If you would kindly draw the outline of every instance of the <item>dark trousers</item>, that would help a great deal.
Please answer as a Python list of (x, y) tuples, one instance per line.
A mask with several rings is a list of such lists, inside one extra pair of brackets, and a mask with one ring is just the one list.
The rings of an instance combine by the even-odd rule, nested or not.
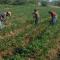
[(39, 24), (38, 23), (39, 18), (37, 18), (39, 17), (35, 18), (35, 25)]
[(52, 16), (51, 23), (54, 24), (55, 24), (57, 19), (56, 19), (55, 15), (53, 18)]

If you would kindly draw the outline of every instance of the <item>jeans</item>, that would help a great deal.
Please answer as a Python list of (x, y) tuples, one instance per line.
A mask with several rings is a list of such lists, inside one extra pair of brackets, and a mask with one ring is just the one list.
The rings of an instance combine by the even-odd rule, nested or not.
[(53, 18), (52, 16), (51, 23), (54, 24), (55, 24), (57, 19), (55, 15)]

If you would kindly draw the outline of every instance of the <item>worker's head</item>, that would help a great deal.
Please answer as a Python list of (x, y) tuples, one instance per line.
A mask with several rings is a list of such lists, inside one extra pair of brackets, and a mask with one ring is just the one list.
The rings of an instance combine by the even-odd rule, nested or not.
[(53, 12), (51, 11), (47, 12), (50, 14)]
[(35, 12), (38, 10), (34, 9), (34, 13)]

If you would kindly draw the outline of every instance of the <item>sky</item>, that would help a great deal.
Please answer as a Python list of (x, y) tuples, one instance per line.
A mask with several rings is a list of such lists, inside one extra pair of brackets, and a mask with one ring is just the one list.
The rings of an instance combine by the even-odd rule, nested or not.
[(53, 1), (60, 1), (58, 0), (49, 0), (50, 2)]
[(48, 0), (51, 2), (53, 0)]

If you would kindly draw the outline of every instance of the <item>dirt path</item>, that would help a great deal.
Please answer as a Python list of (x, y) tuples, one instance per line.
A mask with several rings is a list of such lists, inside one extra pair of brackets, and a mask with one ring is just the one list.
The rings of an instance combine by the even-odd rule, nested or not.
[(59, 6), (49, 6), (52, 8), (60, 8)]

